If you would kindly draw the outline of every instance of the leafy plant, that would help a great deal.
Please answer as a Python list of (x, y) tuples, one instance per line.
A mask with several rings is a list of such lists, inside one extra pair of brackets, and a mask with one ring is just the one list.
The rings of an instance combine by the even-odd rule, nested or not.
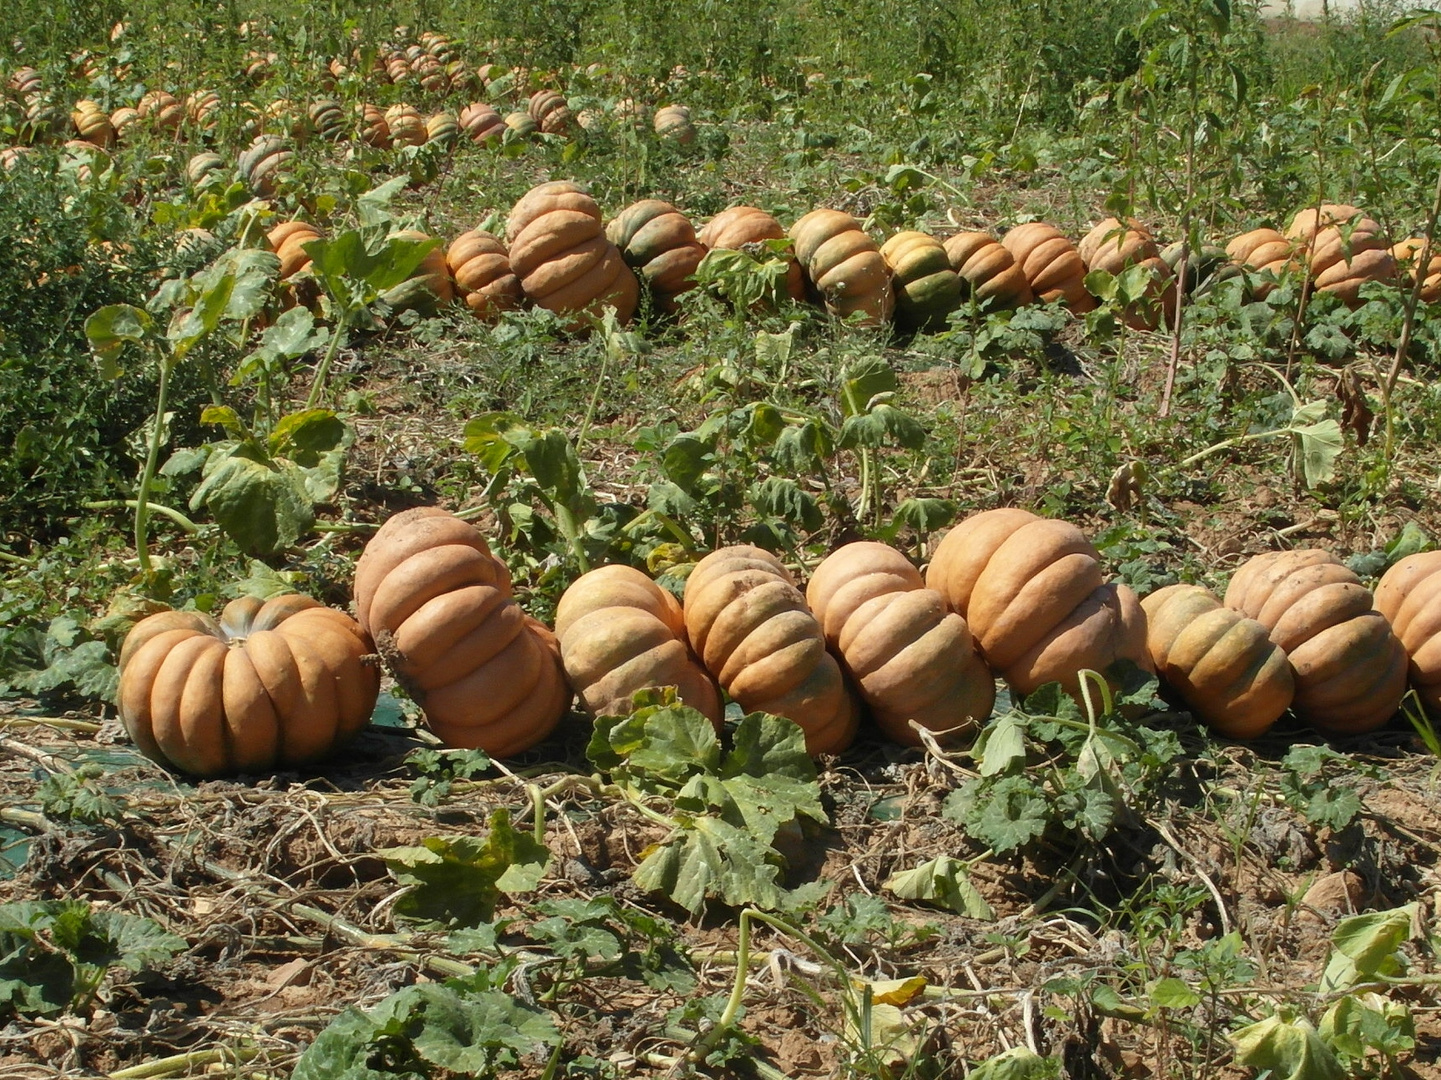
[(137, 972), (159, 965), (187, 947), (184, 940), (169, 933), (152, 920), (117, 910), (96, 910), (86, 901), (22, 901), (0, 905), (0, 1005), (22, 1016), (51, 1016), (67, 1012), (84, 1016), (90, 1013), (112, 968)]
[(1301, 814), (1312, 824), (1338, 830), (1347, 827), (1361, 811), (1362, 805), (1354, 786), (1346, 782), (1347, 775), (1376, 775), (1375, 769), (1363, 766), (1350, 757), (1339, 753), (1328, 746), (1318, 744), (1294, 746), (1281, 762), (1282, 770), (1280, 784), (1283, 797), (1288, 805)]
[(104, 701), (113, 700), (118, 686), (118, 674), (109, 645), (94, 635), (69, 614), (53, 617), (44, 628), (29, 622), (0, 627), (0, 696), (23, 694), (45, 700), (57, 700), (72, 697)]
[[(672, 696), (638, 696), (638, 709), (627, 717), (598, 717), (586, 755), (642, 814), (671, 829), (669, 835), (649, 851), (632, 875), (637, 888), (664, 893), (694, 916), (713, 898), (732, 906), (755, 904), (771, 909), (783, 907), (787, 895), (780, 878), (787, 862), (775, 843), (801, 829), (805, 822), (826, 823), (813, 763), (806, 753), (803, 731), (790, 720), (759, 713), (747, 715), (734, 730), (731, 750), (724, 749), (709, 721), (700, 712), (675, 703)], [(653, 808), (658, 800), (665, 810)]]

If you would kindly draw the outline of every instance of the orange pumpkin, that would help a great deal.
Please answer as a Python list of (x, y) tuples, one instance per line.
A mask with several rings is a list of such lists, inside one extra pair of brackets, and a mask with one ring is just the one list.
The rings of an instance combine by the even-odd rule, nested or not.
[(934, 331), (944, 326), (949, 315), (960, 303), (964, 283), (951, 265), (948, 254), (940, 241), (924, 232), (907, 230), (894, 234), (880, 249), (890, 273), (895, 296), (895, 319), (901, 327)]
[(150, 758), (195, 776), (213, 777), (307, 764), (325, 758), (369, 722), (379, 691), (379, 669), (370, 637), (349, 617), (306, 596), (290, 595), (263, 601), (249, 596), (230, 602), (217, 618), (195, 611), (166, 611), (143, 618), (127, 635), (120, 654), (119, 712), (137, 746)]
[[(784, 240), (787, 232), (773, 216), (755, 207), (739, 205), (726, 209), (710, 220), (698, 235), (699, 242), (711, 250), (747, 250), (749, 245), (756, 245), (768, 240)], [(793, 300), (800, 301), (806, 299), (806, 283), (800, 264), (793, 256), (787, 256), (787, 293)]]
[(1297, 677), (1293, 710), (1305, 722), (1328, 732), (1355, 734), (1381, 727), (1397, 710), (1406, 685), (1407, 655), (1385, 616), (1375, 609), (1372, 594), (1347, 567), (1323, 550), (1311, 549), (1257, 555), (1235, 573), (1225, 594), (1225, 606), (1257, 620), (1268, 629), (1271, 640), (1285, 651)]
[(888, 268), (877, 244), (851, 215), (838, 210), (818, 209), (803, 216), (789, 230), (796, 256), (811, 287), (832, 314), (843, 317), (859, 312), (865, 325), (880, 325), (890, 320), (895, 301)]
[(627, 265), (635, 271), (663, 311), (675, 311), (677, 295), (694, 287), (693, 274), (707, 250), (698, 240), (692, 223), (670, 203), (652, 199), (639, 201), (623, 210), (607, 224), (605, 232), (607, 238), (618, 247)]
[(1029, 282), (1011, 252), (988, 233), (972, 231), (955, 234), (944, 242), (944, 247), (952, 267), (968, 287), (968, 293), (979, 304), (990, 302), (992, 307), (1002, 310), (1024, 306), (1033, 302), (1034, 297)]
[(1001, 242), (1012, 255), (1021, 268), (1036, 299), (1044, 303), (1062, 299), (1074, 313), (1083, 314), (1094, 309), (1097, 301), (1084, 288), (1085, 264), (1074, 244), (1052, 225), (1040, 222), (1018, 225), (1003, 235)]
[(476, 316), (484, 320), (496, 320), (501, 311), (519, 308), (523, 302), (524, 296), (519, 280), (512, 271), (506, 246), (496, 237), (484, 231), (472, 230), (461, 234), (451, 244), (446, 252), (446, 263), (459, 296)]
[(1397, 562), (1382, 576), (1375, 593), (1375, 607), (1388, 621), (1407, 654), (1410, 683), (1424, 704), (1434, 712), (1441, 713), (1441, 552), (1433, 551), (1411, 555)]
[(512, 597), (510, 574), (472, 525), (436, 507), (421, 507), (395, 514), (370, 540), (357, 564), (354, 583), (357, 617), (372, 636), (397, 680), (417, 701), (438, 736), (453, 746), (482, 749), (498, 757), (512, 756), (541, 742), (555, 727), (571, 702), (555, 638), (544, 626), (524, 614)]

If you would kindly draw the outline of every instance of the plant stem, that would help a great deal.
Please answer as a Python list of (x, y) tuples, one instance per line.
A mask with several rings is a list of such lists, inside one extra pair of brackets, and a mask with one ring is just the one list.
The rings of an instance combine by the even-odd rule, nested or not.
[(1392, 406), (1392, 396), (1410, 345), (1420, 297), (1430, 262), (1438, 220), (1441, 216), (1441, 172), (1438, 172), (1435, 194), (1427, 222), (1423, 245), (1414, 265), (1414, 281), (1407, 303), (1396, 352), (1382, 388), (1382, 396), (1385, 415), (1385, 437), (1383, 455), (1383, 467), (1389, 473), (1395, 446), (1395, 411)]
[(254, 1045), (246, 1044), (235, 1047), (223, 1047), (197, 1051), (156, 1059), (110, 1073), (107, 1080), (158, 1080), (158, 1078), (187, 1075), (198, 1069), (209, 1071), (207, 1067), (217, 1064), (243, 1064), (259, 1056), (261, 1050)]
[(29, 566), (33, 565), (33, 560), (27, 559), (21, 556), (0, 550), (0, 562), (22, 566)]
[(350, 322), (348, 313), (337, 320), (333, 335), (319, 366), (317, 367), (314, 379), (306, 401), (306, 409), (316, 408), (324, 390), (330, 368), (344, 338)]
[(156, 471), (168, 400), (169, 380), (172, 364), (170, 356), (161, 356), (156, 409), (144, 469), (140, 480), (135, 503), (135, 541), (141, 574), (144, 579), (149, 580), (153, 572), (148, 550), (148, 494)]
[(589, 572), (591, 568), (583, 547), (575, 518), (569, 507), (560, 501), (556, 501), (554, 508), (557, 522), (573, 553), (582, 574)]
[[(169, 518), (188, 535), (193, 535), (199, 531), (199, 526), (179, 511), (159, 503), (148, 503), (146, 511)], [(82, 503), (81, 508), (93, 510), (130, 509), (138, 511), (140, 503), (139, 499), (131, 500), (101, 500)]]

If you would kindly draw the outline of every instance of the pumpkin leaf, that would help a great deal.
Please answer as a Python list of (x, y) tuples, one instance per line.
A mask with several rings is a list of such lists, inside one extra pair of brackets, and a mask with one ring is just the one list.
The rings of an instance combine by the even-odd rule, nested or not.
[(303, 471), (293, 463), (258, 454), (252, 443), (240, 442), (218, 447), (206, 461), (202, 481), (190, 499), (191, 510), (204, 506), (246, 554), (263, 555), (275, 554), (294, 544), (315, 522), (314, 506)]
[(912, 869), (893, 874), (881, 885), (902, 899), (924, 901), (974, 919), (989, 920), (994, 918), (993, 910), (969, 879), (969, 866), (964, 861), (943, 854)]
[(84, 329), (100, 370), (101, 378), (113, 380), (123, 375), (123, 371), (118, 362), (125, 345), (143, 342), (151, 331), (154, 320), (146, 310), (127, 304), (113, 304), (98, 309), (85, 320)]
[(549, 851), (529, 833), (512, 828), (508, 809), (498, 809), (491, 817), (489, 834), (483, 839), (469, 836), (427, 837), (420, 846), (388, 848), (378, 852), (399, 882), (412, 887), (395, 904), (396, 917), (426, 929), (448, 929), (474, 927), (489, 922), (502, 893), (529, 892), (538, 885), (549, 862)]
[(1049, 1057), (1042, 1057), (1025, 1046), (1017, 1046), (979, 1064), (970, 1071), (970, 1080), (1054, 1080), (1060, 1073), (1059, 1060)]
[(1236, 1063), (1260, 1070), (1269, 1070), (1275, 1080), (1344, 1080), (1346, 1073), (1334, 1054), (1322, 1040), (1314, 1027), (1303, 1017), (1290, 1018), (1282, 1014), (1277, 1014), (1233, 1032), (1228, 1036), (1234, 1048)]
[(1400, 945), (1410, 937), (1418, 906), (1414, 903), (1400, 908), (1349, 917), (1341, 921), (1332, 935), (1332, 950), (1320, 982), (1320, 992), (1325, 993), (1344, 991), (1382, 975), (1392, 974), (1400, 967), (1396, 954)]
[(686, 816), (679, 818), (677, 831), (665, 842), (651, 849), (634, 872), (633, 880), (638, 889), (665, 894), (693, 915), (701, 913), (708, 898), (716, 898), (733, 907), (755, 905), (772, 910), (783, 906), (786, 893), (780, 883), (781, 866), (773, 848), (746, 829), (708, 815)]

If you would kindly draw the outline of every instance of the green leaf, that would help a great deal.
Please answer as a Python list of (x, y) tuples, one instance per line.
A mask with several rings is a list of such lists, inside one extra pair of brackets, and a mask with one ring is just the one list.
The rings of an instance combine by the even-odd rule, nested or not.
[(1327, 418), (1316, 423), (1293, 427), (1293, 433), (1299, 441), (1303, 476), (1307, 487), (1313, 487), (1331, 480), (1335, 477), (1335, 462), (1343, 447), (1343, 435), (1339, 424), (1335, 419)]
[(1060, 1075), (1060, 1063), (1057, 1059), (1039, 1056), (1025, 1046), (1017, 1046), (992, 1058), (980, 1063), (969, 1072), (969, 1080), (1053, 1080)]
[(384, 849), (379, 853), (400, 883), (413, 886), (395, 905), (396, 916), (429, 929), (473, 927), (489, 921), (501, 893), (528, 892), (536, 888), (549, 862), (549, 852), (528, 832), (513, 829), (507, 809), (493, 812), (489, 835), (483, 839), (465, 836), (426, 838), (421, 846)]
[(1303, 1017), (1290, 1018), (1277, 1014), (1233, 1032), (1228, 1036), (1235, 1050), (1235, 1063), (1260, 1070), (1270, 1070), (1274, 1080), (1346, 1080), (1346, 1073), (1332, 1052), (1321, 1039), (1315, 1028)]
[(127, 304), (115, 304), (100, 308), (87, 318), (84, 325), (86, 336), (99, 364), (101, 377), (107, 380), (112, 380), (124, 374), (117, 361), (126, 344), (143, 342), (152, 329), (154, 320), (146, 310)]
[(347, 427), (331, 409), (313, 408), (286, 415), (277, 422), (269, 437), (269, 448), (272, 455), (287, 457), (304, 466), (313, 466), (319, 462), (321, 456), (344, 444), (347, 434)]
[[(1407, 1006), (1376, 993), (1346, 994), (1335, 1002), (1322, 1017), (1317, 1031), (1321, 1038), (1339, 1057), (1359, 1064), (1371, 1053), (1378, 1053), (1392, 1060), (1415, 1049), (1415, 1022)], [(1353, 1068), (1352, 1074), (1363, 1070)]]
[(912, 497), (904, 500), (896, 507), (890, 522), (882, 531), (882, 537), (887, 540), (893, 540), (907, 527), (923, 537), (955, 521), (958, 511), (958, 505), (954, 500), (926, 497)]
[(666, 448), (662, 462), (662, 468), (667, 478), (688, 495), (694, 495), (697, 483), (714, 462), (713, 446), (689, 433), (682, 433), (674, 438)]
[(716, 897), (731, 906), (757, 905), (770, 911), (783, 906), (785, 893), (779, 882), (780, 868), (775, 850), (748, 831), (711, 816), (702, 815), (682, 822), (675, 836), (650, 851), (633, 873), (636, 888), (665, 894), (693, 915), (700, 914), (708, 897)]
[(972, 755), (979, 764), (978, 771), (982, 777), (994, 776), (1024, 767), (1027, 755), (1025, 735), (1026, 724), (1024, 715), (1013, 710), (1002, 715), (982, 729), (972, 749)]
[(772, 476), (750, 488), (747, 499), (759, 517), (778, 520), (793, 527), (797, 526), (811, 532), (818, 531), (824, 524), (824, 516), (820, 506), (812, 494), (802, 489), (796, 481), (787, 477)]
[(972, 837), (1001, 853), (1023, 846), (1042, 835), (1050, 821), (1050, 805), (1043, 787), (1026, 774), (1001, 777), (997, 780), (983, 779), (970, 782), (948, 796), (943, 806), (944, 815), (961, 823)]
[(895, 373), (883, 358), (871, 357), (854, 364), (844, 372), (842, 384), (842, 401), (843, 417), (849, 418), (869, 411), (877, 395), (894, 393), (899, 385)]
[(1149, 987), (1149, 998), (1154, 1008), (1190, 1008), (1200, 1003), (1202, 999), (1184, 980), (1173, 977), (1159, 979)]
[(917, 420), (888, 403), (873, 404), (868, 411), (847, 417), (843, 424), (838, 442), (839, 447), (848, 449), (861, 447), (876, 448), (889, 444), (909, 449), (919, 449), (925, 444), (926, 430)]
[(298, 305), (283, 312), (270, 327), (266, 329), (261, 338), (262, 347), (278, 358), (298, 359), (307, 353), (324, 345), (329, 341), (332, 331), (325, 327), (316, 325), (311, 311), (304, 306)]
[(882, 884), (902, 899), (926, 901), (973, 919), (990, 921), (995, 913), (970, 880), (968, 863), (943, 854), (912, 869), (894, 874)]
[(1410, 938), (1419, 907), (1414, 903), (1400, 908), (1354, 916), (1341, 920), (1332, 936), (1332, 950), (1320, 983), (1320, 992), (1324, 994), (1345, 990), (1381, 975), (1393, 974), (1398, 968), (1397, 950), (1402, 943)]
[(252, 444), (240, 443), (216, 449), (206, 461), (203, 480), (189, 500), (192, 510), (204, 505), (242, 550), (250, 555), (274, 555), (290, 546), (309, 531), (315, 519), (313, 502), (303, 472), (293, 464), (256, 454)]

